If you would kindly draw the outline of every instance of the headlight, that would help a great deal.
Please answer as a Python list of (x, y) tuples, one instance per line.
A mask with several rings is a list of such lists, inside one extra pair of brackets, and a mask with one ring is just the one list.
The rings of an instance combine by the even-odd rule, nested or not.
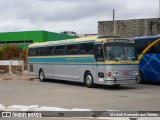
[(119, 72), (117, 71), (111, 71), (113, 72), (108, 71), (106, 74), (106, 76), (110, 77), (111, 76), (119, 76)]
[(110, 77), (112, 75), (111, 72), (107, 72), (106, 75), (106, 76)]
[(119, 76), (119, 72), (117, 71), (113, 71), (112, 74), (112, 76)]
[(139, 75), (139, 71), (133, 71), (133, 75), (139, 76), (137, 75)]

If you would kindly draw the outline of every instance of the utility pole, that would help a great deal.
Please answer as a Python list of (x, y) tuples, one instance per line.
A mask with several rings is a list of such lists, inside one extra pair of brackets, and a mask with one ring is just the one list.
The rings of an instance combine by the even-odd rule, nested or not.
[(113, 8), (113, 35), (115, 36), (116, 35), (116, 31), (115, 20), (115, 12)]
[(159, 19), (160, 17), (160, 0), (159, 1)]

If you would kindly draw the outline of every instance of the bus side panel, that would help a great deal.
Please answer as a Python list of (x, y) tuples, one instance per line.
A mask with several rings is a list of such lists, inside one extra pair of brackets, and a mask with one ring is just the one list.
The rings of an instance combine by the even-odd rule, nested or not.
[(160, 68), (159, 70), (160, 66), (160, 54), (146, 54), (144, 55), (143, 56), (141, 60), (140, 61), (140, 65), (139, 63), (140, 70), (142, 70), (144, 76), (144, 80), (147, 81), (155, 81), (159, 82), (158, 81), (160, 82)]
[[(106, 71), (106, 65), (104, 64), (97, 64), (96, 69), (95, 77), (94, 82), (97, 84), (104, 84), (104, 82)], [(104, 75), (104, 77), (102, 77), (98, 76), (99, 73)]]
[(41, 68), (44, 72), (45, 76), (45, 78), (57, 79), (68, 80), (75, 81), (79, 81), (83, 82), (84, 80), (84, 74), (86, 71), (90, 71), (95, 79), (96, 73), (96, 64), (93, 57), (92, 56), (90, 57), (82, 56), (82, 58), (67, 58), (67, 60), (64, 56), (64, 58), (58, 58), (58, 61), (57, 58), (28, 58), (28, 62), (29, 66), (28, 66), (30, 73), (30, 74), (35, 75), (39, 77), (39, 72)]
[[(83, 82), (84, 80), (84, 75), (85, 71), (90, 71), (92, 73), (94, 80), (96, 77), (96, 72), (95, 65), (64, 65), (48, 64), (33, 64), (33, 70), (34, 68), (33, 72), (30, 72), (30, 74), (38, 76), (40, 75), (38, 74), (40, 69), (42, 69), (43, 70), (45, 74), (45, 78), (55, 79), (62, 80), (67, 80), (72, 81)], [(30, 67), (30, 64), (29, 65)]]
[(46, 75), (47, 77), (53, 79), (69, 80), (73, 81), (76, 80), (74, 81), (79, 81), (80, 79), (80, 77), (78, 73), (79, 73), (78, 68), (78, 66), (76, 65), (61, 65), (51, 64), (50, 66), (49, 64), (47, 69), (46, 67), (46, 72), (47, 70)]
[(96, 65), (94, 64), (92, 65), (84, 65), (80, 66), (79, 71), (80, 69), (79, 73), (80, 77), (80, 81), (83, 82), (84, 82), (84, 77), (86, 72), (90, 72), (92, 74), (94, 81), (95, 84), (97, 80), (97, 76)]
[(42, 66), (38, 64), (36, 64), (28, 63), (28, 66), (29, 74), (32, 75), (39, 77), (39, 69), (43, 67)]

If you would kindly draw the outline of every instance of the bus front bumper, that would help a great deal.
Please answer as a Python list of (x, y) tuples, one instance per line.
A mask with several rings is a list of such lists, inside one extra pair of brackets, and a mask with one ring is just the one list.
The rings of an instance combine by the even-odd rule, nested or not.
[(132, 77), (126, 78), (127, 77), (123, 78), (112, 78), (108, 79), (110, 78), (104, 78), (102, 81), (102, 79), (98, 81), (101, 82), (103, 84), (109, 85), (113, 85), (126, 84), (135, 84), (139, 82), (140, 80), (140, 78), (138, 77), (134, 77), (130, 78)]

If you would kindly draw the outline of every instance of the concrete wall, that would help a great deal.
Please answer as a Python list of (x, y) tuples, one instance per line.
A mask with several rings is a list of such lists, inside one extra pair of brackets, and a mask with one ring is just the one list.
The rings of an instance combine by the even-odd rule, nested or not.
[[(125, 20), (117, 20), (115, 21), (116, 35), (118, 35), (124, 37), (132, 37), (147, 36), (160, 34), (160, 18), (154, 18), (150, 19), (141, 19)], [(99, 21), (98, 24), (98, 34), (104, 34), (113, 35), (113, 21)]]

